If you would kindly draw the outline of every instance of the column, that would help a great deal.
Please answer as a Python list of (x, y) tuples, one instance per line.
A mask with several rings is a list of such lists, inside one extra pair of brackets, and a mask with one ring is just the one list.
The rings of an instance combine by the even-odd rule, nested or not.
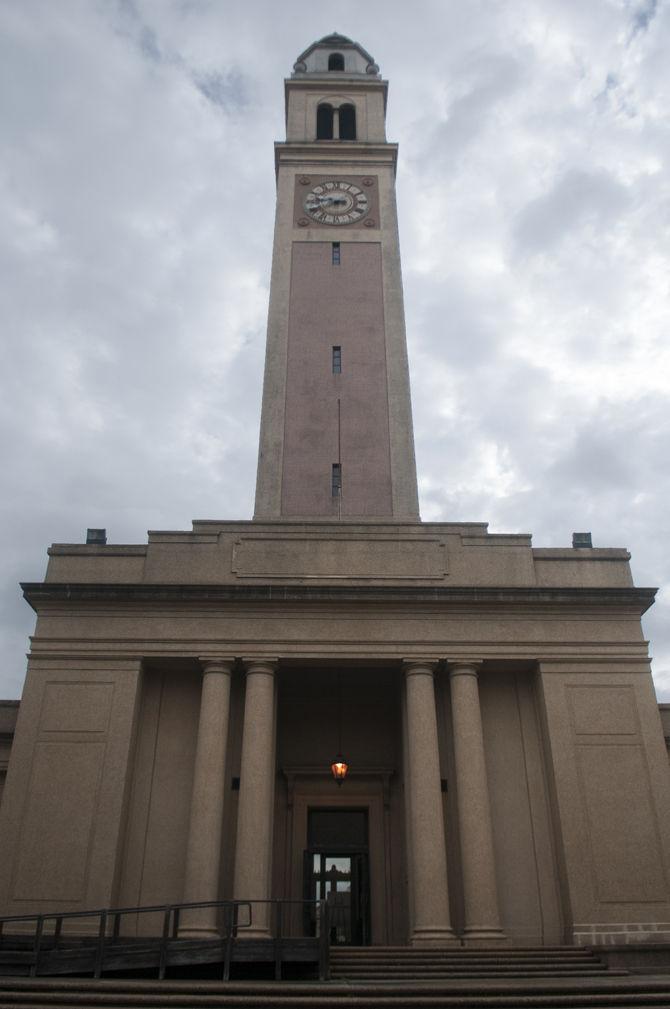
[(457, 797), (463, 882), (465, 922), (464, 939), (472, 944), (505, 941), (499, 916), (490, 807), (478, 686), (479, 661), (457, 661), (449, 664)]
[[(184, 891), (184, 901), (206, 901), (219, 899), (219, 878), (223, 813), (226, 790), (226, 754), (229, 718), (230, 684), (234, 659), (202, 659), (203, 677), (187, 849)], [(203, 908), (182, 912), (180, 935), (205, 937), (217, 934), (217, 908)]]
[[(271, 885), (275, 764), (275, 660), (246, 660), (246, 682), (234, 880), (234, 898), (238, 900), (268, 900), (271, 895)], [(239, 938), (262, 938), (270, 936), (270, 909), (268, 905), (252, 904), (252, 927), (240, 929)]]
[(433, 674), (436, 663), (423, 661), (406, 661), (404, 665), (406, 700), (406, 759), (407, 777), (405, 794), (409, 831), (408, 858), (413, 909), (410, 943), (414, 946), (442, 946), (456, 941), (450, 922), (444, 825)]

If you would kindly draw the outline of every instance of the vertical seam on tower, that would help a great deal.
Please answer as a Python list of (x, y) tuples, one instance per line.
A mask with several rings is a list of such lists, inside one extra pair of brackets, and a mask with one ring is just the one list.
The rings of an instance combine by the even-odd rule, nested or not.
[(337, 399), (337, 427), (338, 449), (338, 464), (340, 468), (340, 479), (338, 499), (338, 519), (342, 519), (342, 508), (343, 486), (342, 469), (341, 446), (341, 400), (339, 396)]
[(289, 347), (291, 328), (291, 318), (295, 273), (293, 260), (295, 243), (291, 237), (290, 262), (290, 280), (288, 294), (288, 302), (286, 318), (286, 342), (284, 384), (283, 421), (282, 440), (282, 452), (279, 464), (279, 518), (283, 517), (284, 511), (284, 461), (286, 454), (287, 408), (289, 372)]
[(386, 305), (387, 291), (384, 282), (384, 273), (383, 269), (384, 255), (383, 240), (381, 230), (381, 197), (379, 179), (377, 197), (380, 232), (379, 251), (379, 277), (380, 287), (382, 294), (381, 303), (384, 360), (385, 374), (386, 400), (387, 442), (388, 449), (390, 484), (389, 491), (390, 495), (391, 517), (395, 517), (397, 513), (396, 504), (396, 486), (394, 462), (394, 453), (392, 448), (391, 421), (390, 373), (387, 343), (386, 314)]

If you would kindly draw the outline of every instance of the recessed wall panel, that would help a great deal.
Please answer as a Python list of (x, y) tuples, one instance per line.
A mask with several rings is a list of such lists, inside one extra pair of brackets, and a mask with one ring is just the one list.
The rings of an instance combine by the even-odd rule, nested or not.
[(24, 817), (13, 889), (13, 900), (77, 902), (82, 899), (86, 891), (89, 855), (105, 750), (104, 742), (53, 741), (38, 743), (35, 748), (27, 806)]

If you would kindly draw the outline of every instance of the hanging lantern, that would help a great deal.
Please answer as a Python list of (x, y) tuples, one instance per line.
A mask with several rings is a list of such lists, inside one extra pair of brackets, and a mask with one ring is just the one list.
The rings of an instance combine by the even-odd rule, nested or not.
[(343, 756), (338, 753), (331, 764), (331, 770), (334, 778), (340, 787), (348, 772), (348, 765)]
[(349, 767), (342, 754), (342, 692), (341, 677), (338, 670), (337, 677), (337, 718), (338, 740), (338, 751), (331, 764), (331, 771), (335, 780), (340, 787), (348, 774)]

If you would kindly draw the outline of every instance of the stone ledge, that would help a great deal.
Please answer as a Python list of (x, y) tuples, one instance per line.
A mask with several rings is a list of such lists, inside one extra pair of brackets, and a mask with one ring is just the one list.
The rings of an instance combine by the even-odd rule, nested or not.
[(21, 586), (25, 598), (34, 609), (40, 603), (79, 601), (136, 602), (280, 602), (286, 601), (321, 602), (397, 602), (410, 604), (429, 603), (468, 606), (500, 605), (531, 606), (624, 607), (642, 614), (653, 604), (657, 589), (645, 587), (597, 588), (511, 587), (504, 588), (401, 586), (367, 586), (349, 585), (327, 586), (299, 585), (230, 585), (155, 583), (95, 583), (23, 582)]

